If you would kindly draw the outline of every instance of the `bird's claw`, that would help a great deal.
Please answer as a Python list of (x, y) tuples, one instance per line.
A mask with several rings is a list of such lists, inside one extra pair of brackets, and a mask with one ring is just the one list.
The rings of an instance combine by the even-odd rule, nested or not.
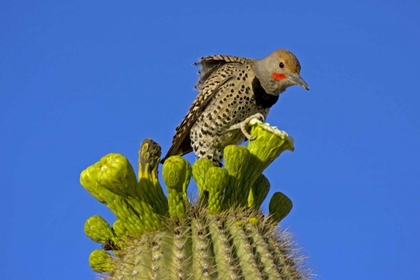
[(248, 140), (250, 141), (255, 139), (256, 138), (255, 136), (251, 136), (246, 129), (246, 127), (251, 120), (256, 118), (263, 122), (264, 122), (265, 118), (261, 113), (257, 113), (247, 118), (243, 121), (234, 125), (233, 125), (227, 130), (230, 131), (240, 129), (241, 131), (247, 139)]

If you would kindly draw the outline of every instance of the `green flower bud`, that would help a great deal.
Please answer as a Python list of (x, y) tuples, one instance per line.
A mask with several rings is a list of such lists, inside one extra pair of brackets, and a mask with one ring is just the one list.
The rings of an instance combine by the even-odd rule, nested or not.
[(165, 182), (167, 188), (168, 196), (169, 211), (170, 217), (176, 217), (180, 218), (185, 216), (187, 209), (188, 202), (187, 195), (187, 189), (191, 176), (192, 171), (189, 162), (184, 159), (180, 156), (173, 156), (168, 158), (163, 165), (162, 172), (162, 176)]
[(117, 217), (126, 223), (126, 227), (129, 231), (131, 235), (136, 236), (142, 232), (149, 231), (160, 228), (162, 225), (158, 215), (154, 213), (150, 206), (138, 197), (136, 193), (137, 180), (130, 164), (124, 156), (117, 154), (109, 154), (96, 163), (82, 171), (80, 181), (82, 185), (92, 194), (103, 203), (105, 203), (114, 213)]
[(266, 177), (262, 174), (257, 178), (257, 179), (253, 185), (251, 187), (248, 198), (248, 207), (253, 207), (258, 210), (261, 206), (266, 197), (267, 196), (270, 189), (270, 183)]
[(115, 236), (109, 224), (101, 217), (97, 215), (90, 217), (85, 223), (84, 230), (85, 234), (89, 237), (94, 241), (98, 243), (102, 243), (103, 244), (106, 240), (110, 239), (113, 240)]
[(270, 215), (273, 220), (274, 221), (278, 223), (289, 214), (293, 206), (293, 204), (291, 200), (284, 194), (280, 192), (276, 192), (272, 197), (269, 204), (269, 211)]
[(114, 193), (122, 197), (138, 197), (137, 190), (137, 181), (135, 173), (132, 167), (127, 158), (120, 154), (112, 153), (101, 158), (99, 162), (95, 163), (90, 170), (95, 173), (94, 177), (98, 184), (104, 187)]
[(214, 166), (211, 160), (205, 158), (201, 158), (194, 162), (192, 166), (192, 175), (199, 191), (199, 198), (202, 199), (204, 194), (204, 191), (208, 191), (208, 190), (205, 183), (206, 172), (207, 174), (208, 169)]
[(150, 138), (146, 138), (141, 144), (139, 155), (139, 177), (148, 177), (152, 174), (156, 179), (158, 176), (158, 168), (160, 160), (161, 153), (161, 149), (159, 145)]
[(209, 214), (218, 214), (222, 209), (222, 203), (223, 195), (224, 191), (228, 184), (229, 180), (229, 175), (226, 169), (218, 167), (209, 168), (205, 177), (205, 184), (207, 189), (209, 193), (208, 210)]
[(225, 193), (225, 199), (224, 203), (225, 207), (242, 206), (246, 204), (246, 199), (248, 195), (250, 186), (246, 186), (246, 181), (247, 183), (249, 173), (248, 168), (248, 162), (250, 158), (250, 154), (248, 149), (246, 147), (242, 146), (229, 145), (224, 149), (225, 167), (228, 172), (230, 176), (228, 186)]
[(115, 270), (116, 266), (116, 265), (112, 257), (108, 252), (101, 250), (95, 250), (93, 251), (92, 251), (89, 257), (89, 263), (92, 269), (97, 272), (111, 272)]
[(97, 166), (94, 164), (86, 169), (81, 173), (80, 180), (81, 185), (98, 200), (103, 203), (120, 219), (128, 223), (127, 229), (133, 237), (144, 231), (144, 227), (141, 226), (141, 222), (136, 211), (129, 205), (125, 199), (119, 196), (105, 188), (97, 182), (95, 175), (97, 174)]
[(158, 180), (158, 168), (160, 160), (161, 150), (160, 146), (155, 142), (148, 138), (142, 142), (139, 153), (139, 179), (138, 188), (140, 195), (147, 204), (151, 206), (154, 212), (158, 214), (163, 216), (168, 213), (168, 203), (161, 186)]
[(130, 234), (129, 233), (129, 232), (125, 225), (125, 223), (121, 220), (118, 219), (113, 223), (112, 228), (115, 234), (118, 238), (122, 238)]
[(276, 158), (284, 151), (287, 150), (294, 151), (294, 140), (285, 132), (277, 129), (277, 127), (273, 127), (268, 124), (269, 123), (265, 124), (256, 119), (255, 119), (250, 122), (251, 126), (251, 135), (256, 139), (249, 141), (248, 148), (251, 154), (256, 156), (252, 158), (252, 164), (254, 172), (257, 176)]

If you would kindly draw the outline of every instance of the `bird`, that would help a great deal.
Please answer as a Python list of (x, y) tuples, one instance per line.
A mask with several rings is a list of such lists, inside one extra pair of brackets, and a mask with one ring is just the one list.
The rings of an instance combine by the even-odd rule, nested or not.
[(223, 150), (229, 144), (239, 144), (247, 140), (253, 139), (246, 130), (247, 123), (254, 118), (264, 121), (271, 108), (277, 101), (280, 95), (290, 86), (299, 85), (309, 91), (309, 86), (300, 75), (301, 67), (298, 59), (291, 51), (284, 49), (278, 49), (262, 59), (255, 59), (226, 55), (213, 55), (202, 57), (193, 64), (199, 67), (199, 78), (195, 87), (199, 92), (181, 123), (177, 127), (170, 147), (166, 155), (161, 162), (174, 155), (183, 155), (193, 151), (197, 158), (206, 158), (212, 161), (215, 166), (222, 166)]

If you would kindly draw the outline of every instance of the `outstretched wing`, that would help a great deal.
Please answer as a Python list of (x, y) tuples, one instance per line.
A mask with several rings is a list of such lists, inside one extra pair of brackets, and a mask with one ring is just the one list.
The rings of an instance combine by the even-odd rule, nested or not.
[(203, 57), (193, 65), (201, 66), (199, 73), (200, 76), (195, 88), (199, 90), (199, 93), (190, 107), (186, 115), (181, 123), (176, 129), (171, 146), (166, 155), (162, 160), (162, 163), (169, 157), (173, 155), (183, 155), (192, 151), (191, 143), (189, 135), (191, 128), (195, 123), (206, 107), (222, 86), (235, 77), (233, 72), (230, 67), (223, 67), (224, 65), (232, 63), (238, 63), (242, 64), (250, 61), (250, 59), (233, 56), (218, 55)]

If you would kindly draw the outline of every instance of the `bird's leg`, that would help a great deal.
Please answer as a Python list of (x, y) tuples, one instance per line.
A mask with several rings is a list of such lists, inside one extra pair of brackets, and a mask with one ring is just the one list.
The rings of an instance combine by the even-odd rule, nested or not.
[(231, 131), (233, 130), (240, 129), (241, 131), (248, 140), (253, 140), (256, 138), (252, 136), (251, 136), (246, 129), (246, 127), (251, 120), (255, 118), (259, 119), (260, 121), (264, 122), (265, 118), (261, 113), (257, 113), (247, 118), (243, 121), (239, 123), (233, 125), (226, 131)]

